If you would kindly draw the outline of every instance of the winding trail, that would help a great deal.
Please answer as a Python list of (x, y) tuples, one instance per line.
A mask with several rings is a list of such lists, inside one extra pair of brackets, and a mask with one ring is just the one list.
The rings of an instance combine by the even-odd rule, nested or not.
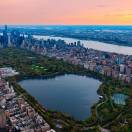
[(106, 94), (104, 94), (105, 101), (101, 102), (102, 103), (97, 104), (96, 109), (96, 114), (97, 118), (101, 121), (102, 120), (99, 115), (98, 112), (99, 107), (104, 104), (108, 101), (108, 96), (107, 98)]

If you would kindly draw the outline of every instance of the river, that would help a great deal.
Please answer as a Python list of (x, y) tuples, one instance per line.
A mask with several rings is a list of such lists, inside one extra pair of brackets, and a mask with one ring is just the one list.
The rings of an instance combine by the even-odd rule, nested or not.
[(132, 55), (132, 47), (124, 46), (123, 46), (112, 44), (105, 43), (96, 41), (85, 40), (73, 39), (74, 38), (59, 37), (47, 36), (33, 35), (34, 38), (39, 39), (45, 39), (43, 40), (52, 39), (59, 40), (59, 39), (63, 40), (67, 43), (73, 43), (79, 41), (84, 45), (84, 47), (93, 49), (102, 51), (111, 52), (117, 53), (120, 54), (128, 55)]

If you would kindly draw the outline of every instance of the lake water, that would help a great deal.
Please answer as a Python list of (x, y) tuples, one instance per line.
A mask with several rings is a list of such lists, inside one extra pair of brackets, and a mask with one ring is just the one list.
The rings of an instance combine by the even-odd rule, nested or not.
[(126, 105), (126, 100), (128, 97), (128, 96), (121, 93), (117, 93), (113, 95), (112, 98), (115, 104), (122, 105)]
[(84, 76), (74, 75), (61, 75), (63, 76), (58, 76), (54, 78), (50, 79), (30, 79), (21, 81), (19, 84), (25, 89), (33, 96), (43, 105), (50, 110), (55, 110), (66, 113), (78, 120), (83, 120), (87, 118), (91, 115), (91, 108), (94, 104), (98, 102), (99, 98), (97, 91), (101, 83), (101, 82), (95, 79)]
[(132, 55), (132, 47), (125, 46), (121, 46), (112, 44), (105, 43), (96, 41), (82, 40), (70, 38), (62, 37), (57, 37), (47, 36), (33, 35), (34, 38), (47, 40), (48, 39), (52, 39), (59, 40), (59, 39), (63, 40), (67, 43), (73, 43), (79, 41), (85, 46), (83, 47), (90, 48), (97, 50), (109, 52), (112, 52), (120, 54), (128, 55)]

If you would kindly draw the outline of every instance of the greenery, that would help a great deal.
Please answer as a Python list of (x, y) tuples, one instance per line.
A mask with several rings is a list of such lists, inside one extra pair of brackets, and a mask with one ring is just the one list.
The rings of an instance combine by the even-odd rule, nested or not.
[[(0, 67), (8, 67), (6, 66), (12, 67), (21, 73), (19, 75), (9, 78), (7, 78), (9, 82), (13, 85), (16, 91), (19, 95), (23, 96), (24, 99), (27, 100), (34, 109), (45, 118), (48, 123), (55, 129), (58, 130), (56, 127), (56, 124), (61, 124), (63, 128), (62, 131), (74, 132), (81, 131), (89, 131), (98, 132), (100, 127), (106, 128), (109, 129), (114, 132), (121, 132), (119, 131), (127, 132), (132, 131), (132, 86), (124, 83), (120, 81), (105, 77), (97, 73), (89, 71), (80, 66), (76, 66), (68, 63), (61, 60), (56, 60), (55, 58), (51, 58), (44, 56), (38, 55), (32, 52), (20, 49), (11, 49), (9, 48), (5, 49), (1, 49), (0, 52)], [(103, 99), (102, 99), (96, 104), (91, 108), (92, 113), (91, 117), (84, 121), (79, 121), (75, 120), (67, 115), (62, 113), (48, 110), (41, 105), (35, 98), (30, 95), (23, 89), (18, 85), (17, 81), (26, 77), (26, 78), (35, 77), (42, 77), (46, 78), (49, 77), (53, 77), (60, 74), (76, 74), (88, 76), (96, 78), (101, 80), (103, 82), (98, 90), (98, 93), (103, 96)], [(127, 104), (123, 106), (124, 105), (115, 105), (111, 97), (115, 93), (122, 93), (126, 95), (129, 97), (126, 101)]]

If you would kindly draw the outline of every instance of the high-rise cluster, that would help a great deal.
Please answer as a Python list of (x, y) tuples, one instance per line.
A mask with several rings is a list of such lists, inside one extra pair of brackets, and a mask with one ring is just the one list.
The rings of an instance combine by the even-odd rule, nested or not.
[(20, 47), (20, 44), (21, 46), (23, 39), (24, 41), (24, 35), (22, 34), (17, 30), (15, 30), (15, 29), (9, 32), (6, 24), (4, 31), (3, 29), (3, 32), (1, 36), (0, 34), (0, 46), (1, 48), (14, 47)]

